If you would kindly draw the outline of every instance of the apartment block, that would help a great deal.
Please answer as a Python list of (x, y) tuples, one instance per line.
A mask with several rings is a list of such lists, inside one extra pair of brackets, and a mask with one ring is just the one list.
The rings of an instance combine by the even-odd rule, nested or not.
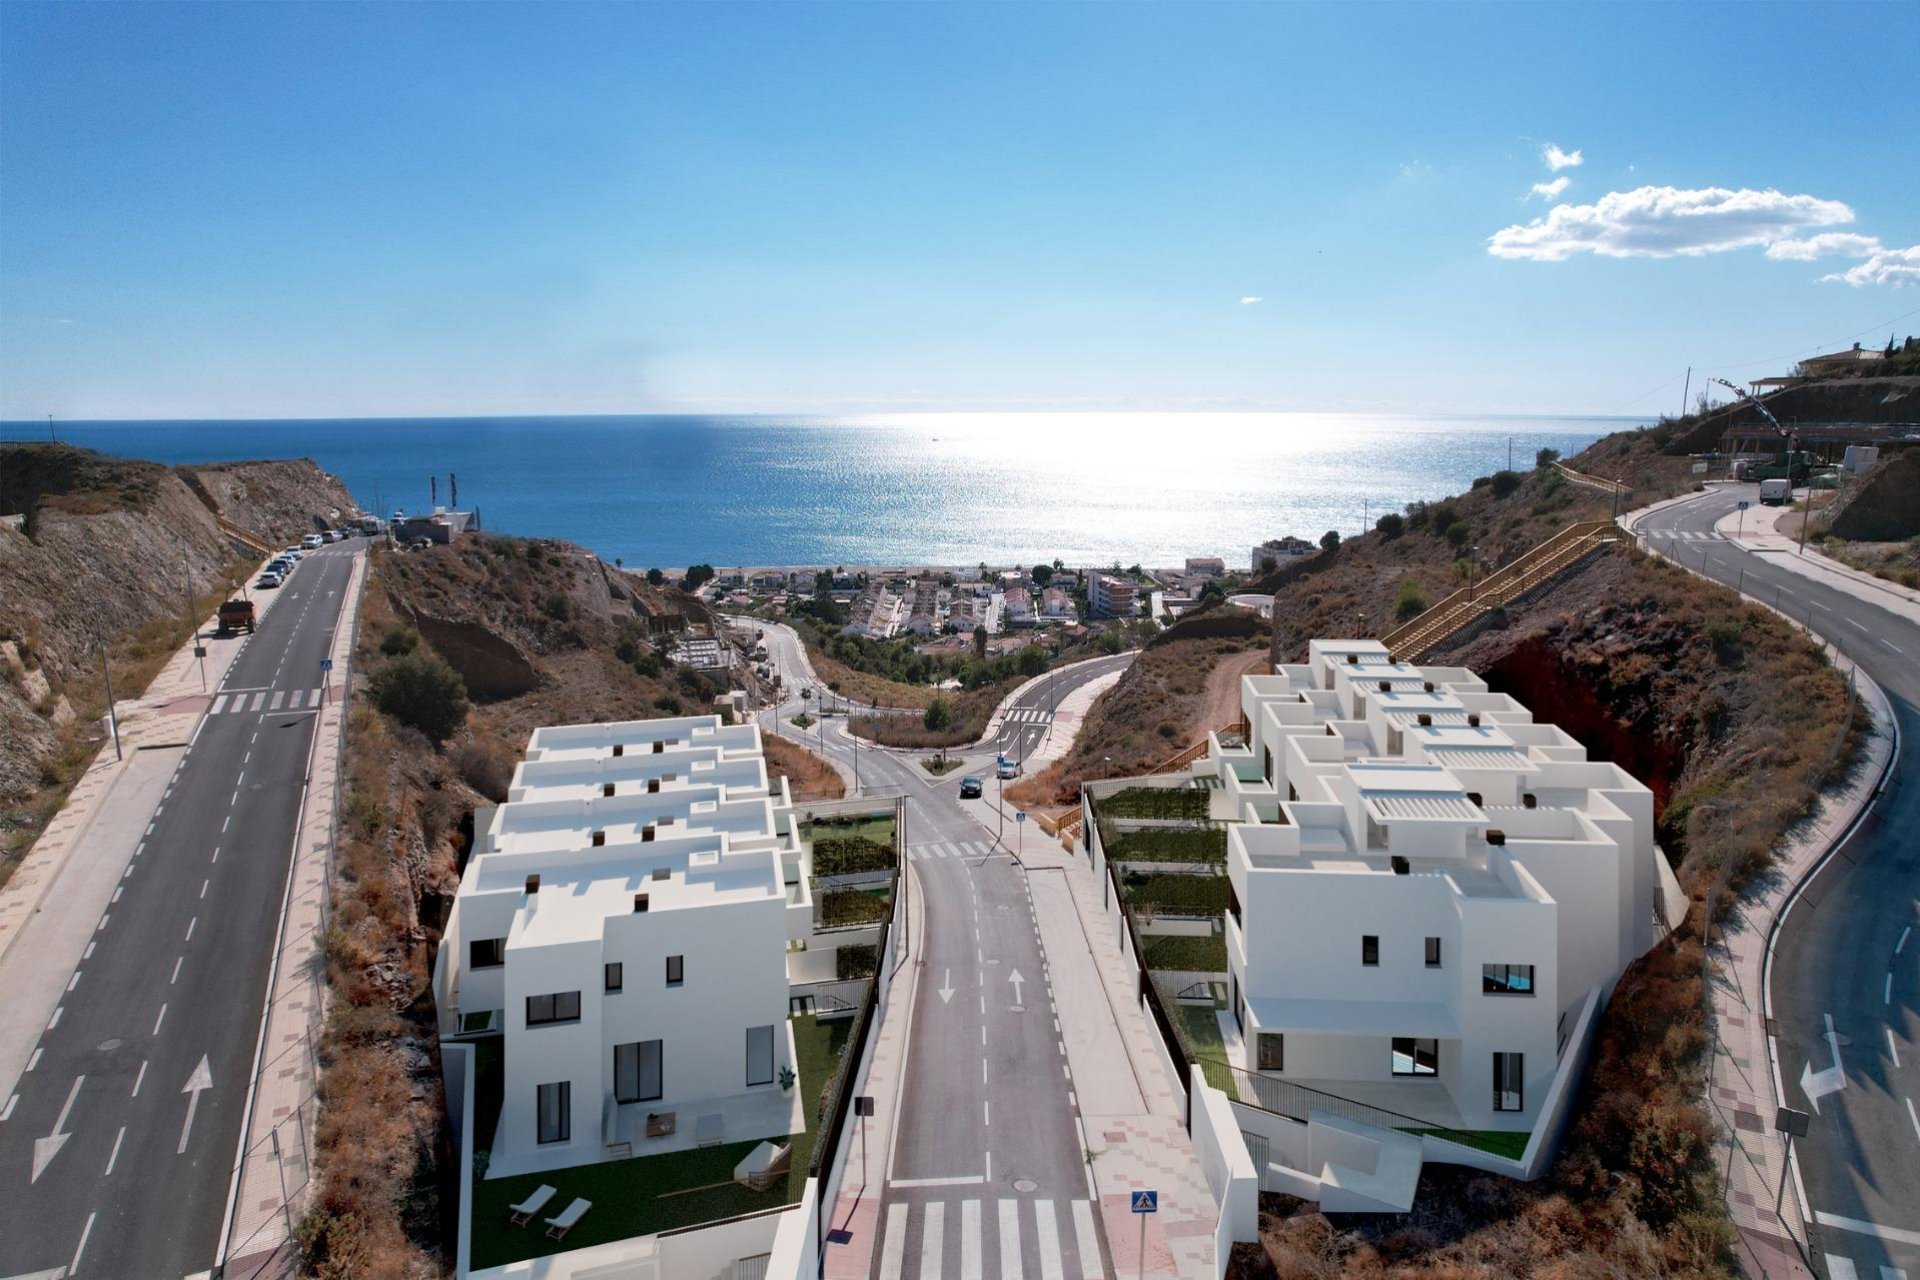
[(452, 908), (436, 975), (443, 1037), (500, 1036), (505, 1090), (488, 1175), (548, 1169), (708, 1142), (781, 1137), (806, 1128), (799, 1098), (818, 1093), (818, 1080), (783, 1091), (781, 1075), (796, 1065), (789, 1029), (789, 944), (809, 938), (814, 920), (807, 862), (784, 779), (769, 781), (756, 725), (729, 725), (709, 715), (537, 729), (502, 806), (476, 814), (475, 843)]
[(1137, 584), (1130, 579), (1095, 572), (1090, 578), (1088, 589), (1089, 608), (1093, 617), (1132, 617), (1136, 612)]

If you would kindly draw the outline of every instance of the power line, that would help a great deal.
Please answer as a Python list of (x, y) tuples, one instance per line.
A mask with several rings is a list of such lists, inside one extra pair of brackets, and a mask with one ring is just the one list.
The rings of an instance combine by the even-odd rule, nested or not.
[(1884, 327), (1920, 314), (1920, 307), (1910, 311), (1875, 324), (1844, 337), (1836, 342), (1824, 343), (1766, 359), (1707, 367), (1695, 366), (1706, 372), (1713, 372), (1747, 368), (1765, 364), (1771, 364), (1805, 355), (1819, 352), (1829, 347), (1835, 347), (1868, 335)]

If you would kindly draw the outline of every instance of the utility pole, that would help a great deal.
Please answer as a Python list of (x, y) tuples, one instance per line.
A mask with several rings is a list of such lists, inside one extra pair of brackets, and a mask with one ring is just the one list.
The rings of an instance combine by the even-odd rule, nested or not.
[(1506, 445), (1506, 470), (1512, 471), (1512, 457), (1513, 437), (1508, 435)]
[(97, 641), (101, 655), (108, 716), (116, 752), (116, 763), (122, 760), (122, 752), (110, 676), (110, 664), (107, 645), (104, 641)]
[(1686, 380), (1683, 386), (1683, 395), (1680, 415), (1681, 419), (1686, 416), (1688, 399), (1690, 392), (1691, 366), (1687, 367)]
[(53, 415), (48, 415), (49, 433), (50, 443), (57, 443), (57, 436), (55, 432)]

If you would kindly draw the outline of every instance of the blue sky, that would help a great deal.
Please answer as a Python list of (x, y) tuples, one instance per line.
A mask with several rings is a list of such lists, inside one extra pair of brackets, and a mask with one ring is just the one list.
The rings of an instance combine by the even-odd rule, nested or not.
[(1774, 371), (1770, 357), (1920, 330), (1920, 96), (1911, 77), (1920, 6), (1152, 5), (52, 5), (15, 3), (0, 14), (0, 417), (142, 417), (1100, 408), (1288, 408), (1601, 413), (1675, 410), (1688, 363), (1747, 378)]

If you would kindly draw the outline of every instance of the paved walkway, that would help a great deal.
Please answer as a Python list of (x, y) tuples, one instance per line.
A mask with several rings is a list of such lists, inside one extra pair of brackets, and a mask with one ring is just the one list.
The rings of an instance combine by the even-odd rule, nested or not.
[[(1747, 1275), (1771, 1277), (1813, 1277), (1804, 1255), (1808, 1215), (1795, 1178), (1790, 1178), (1784, 1141), (1774, 1129), (1775, 1110), (1781, 1105), (1781, 1077), (1768, 1030), (1763, 978), (1772, 929), (1795, 892), (1839, 842), (1871, 800), (1893, 761), (1892, 711), (1878, 685), (1856, 671), (1862, 702), (1874, 722), (1853, 778), (1827, 795), (1817, 815), (1797, 829), (1775, 855), (1775, 874), (1736, 906), (1736, 915), (1721, 925), (1712, 998), (1712, 1056), (1708, 1100), (1716, 1121), (1716, 1151), (1729, 1213), (1739, 1235), (1739, 1257)], [(1870, 595), (1858, 578), (1890, 586), (1819, 556), (1783, 555), (1776, 563), (1860, 596)], [(1785, 509), (1758, 508), (1724, 531), (1741, 535), (1753, 551), (1795, 551), (1793, 544), (1773, 533), (1773, 522)], [(1827, 649), (1840, 671), (1853, 671), (1852, 663), (1829, 644)], [(1676, 561), (1684, 566), (1692, 544), (1683, 544)]]
[(310, 1189), (310, 1151), (318, 1107), (316, 1045), (326, 1006), (324, 942), (330, 891), (339, 794), (344, 774), (342, 744), (350, 681), (350, 667), (368, 561), (356, 554), (330, 649), (332, 680), (317, 726), (267, 1008), (228, 1243), (227, 1278), (294, 1274), (290, 1228), (304, 1210)]
[(1067, 755), (1087, 715), (1099, 697), (1118, 683), (1125, 673), (1125, 669), (1095, 678), (1079, 687), (1061, 701), (1055, 712), (1049, 732), (1022, 762), (1025, 770), (1030, 773), (1044, 768)]

